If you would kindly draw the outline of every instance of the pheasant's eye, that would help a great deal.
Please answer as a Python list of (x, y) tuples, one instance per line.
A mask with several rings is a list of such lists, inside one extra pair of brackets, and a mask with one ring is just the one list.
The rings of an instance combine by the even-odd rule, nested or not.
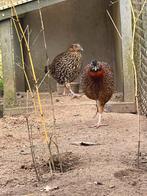
[(75, 45), (72, 45), (71, 48), (74, 49), (76, 48)]

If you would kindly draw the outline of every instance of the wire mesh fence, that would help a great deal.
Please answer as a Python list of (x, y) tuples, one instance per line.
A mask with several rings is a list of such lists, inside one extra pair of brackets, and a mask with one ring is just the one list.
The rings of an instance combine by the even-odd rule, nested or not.
[[(138, 86), (139, 104), (141, 114), (147, 115), (147, 95), (146, 97), (147, 91), (147, 76), (146, 78), (147, 72), (147, 3), (146, 3), (143, 11), (137, 23), (136, 28), (135, 40), (134, 49), (134, 53), (135, 63), (137, 68)], [(133, 0), (133, 4), (135, 11), (136, 15), (139, 12), (142, 6), (144, 1), (143, 0), (137, 1), (139, 0)]]

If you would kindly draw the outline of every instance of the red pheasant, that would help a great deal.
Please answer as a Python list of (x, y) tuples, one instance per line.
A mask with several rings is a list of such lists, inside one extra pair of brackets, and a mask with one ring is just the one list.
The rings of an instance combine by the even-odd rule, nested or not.
[(103, 114), (105, 104), (109, 101), (113, 93), (114, 89), (113, 75), (111, 67), (107, 63), (96, 61), (98, 60), (93, 60), (91, 63), (86, 66), (85, 67), (82, 76), (82, 85), (83, 91), (87, 97), (91, 99), (96, 100), (97, 112), (99, 112), (99, 115), (98, 122), (96, 125), (97, 128), (103, 125), (101, 123), (102, 112)]

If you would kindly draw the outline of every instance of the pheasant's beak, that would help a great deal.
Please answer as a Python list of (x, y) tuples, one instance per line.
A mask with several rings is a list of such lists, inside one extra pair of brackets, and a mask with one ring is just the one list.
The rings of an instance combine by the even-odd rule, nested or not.
[(80, 50), (83, 52), (84, 50), (81, 46)]
[(96, 67), (93, 68), (95, 69), (93, 70), (98, 71), (98, 68)]

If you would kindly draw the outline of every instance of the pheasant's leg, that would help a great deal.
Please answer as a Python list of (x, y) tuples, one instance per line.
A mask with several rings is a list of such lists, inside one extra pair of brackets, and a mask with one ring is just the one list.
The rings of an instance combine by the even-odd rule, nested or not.
[(68, 87), (64, 86), (63, 95), (64, 97), (66, 94), (67, 88)]
[(99, 112), (98, 105), (98, 100), (96, 100), (96, 113), (93, 118), (95, 118)]
[(68, 89), (72, 96), (72, 98), (77, 98), (81, 97), (81, 95), (74, 93), (71, 88), (70, 83), (66, 83), (65, 85), (67, 89)]
[(103, 124), (101, 123), (102, 119), (102, 114), (104, 110), (104, 106), (102, 106), (99, 102), (98, 108), (99, 112), (98, 123), (96, 125), (97, 129), (98, 128), (102, 126), (109, 126), (107, 124)]

